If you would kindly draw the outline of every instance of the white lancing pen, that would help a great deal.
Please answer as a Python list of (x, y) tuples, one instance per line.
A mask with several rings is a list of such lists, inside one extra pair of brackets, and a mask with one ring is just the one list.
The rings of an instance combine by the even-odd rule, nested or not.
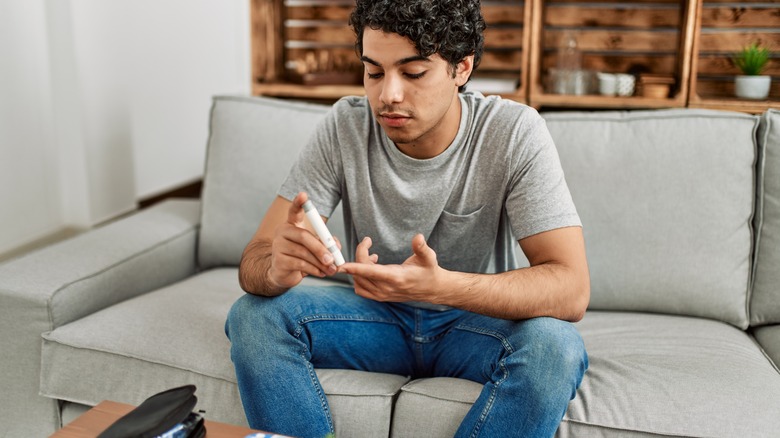
[(319, 238), (331, 253), (334, 258), (334, 263), (336, 266), (340, 266), (344, 264), (345, 260), (334, 239), (316, 208), (310, 200), (307, 200), (302, 207), (306, 216), (309, 220)]

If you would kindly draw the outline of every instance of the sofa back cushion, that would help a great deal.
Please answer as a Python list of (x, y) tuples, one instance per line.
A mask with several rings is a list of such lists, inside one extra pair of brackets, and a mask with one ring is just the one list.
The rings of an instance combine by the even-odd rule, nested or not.
[(773, 323), (780, 323), (780, 111), (769, 109), (762, 117), (757, 137), (759, 150), (757, 194), (757, 205), (754, 223), (756, 235), (756, 256), (754, 268), (754, 283), (750, 308), (752, 326)]
[(591, 309), (641, 311), (714, 318), (743, 328), (748, 325), (747, 305), (751, 264), (755, 145), (754, 136), (758, 118), (745, 114), (699, 110), (668, 110), (589, 113), (582, 112), (550, 113), (544, 115), (559, 152), (569, 186), (583, 224), (591, 276)]
[[(201, 226), (198, 256), (200, 267), (204, 269), (217, 266), (236, 266), (247, 243), (256, 230), (298, 154), (319, 122), (330, 108), (328, 106), (266, 98), (218, 96), (213, 99), (202, 200)], [(335, 215), (328, 223), (335, 235), (343, 235), (343, 221)], [(341, 209), (336, 208), (339, 217)]]

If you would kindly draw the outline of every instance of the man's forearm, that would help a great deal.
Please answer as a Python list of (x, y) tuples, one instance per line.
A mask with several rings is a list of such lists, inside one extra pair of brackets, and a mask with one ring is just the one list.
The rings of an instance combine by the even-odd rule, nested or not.
[(242, 289), (251, 294), (267, 296), (276, 296), (286, 291), (286, 289), (278, 287), (270, 283), (268, 274), (271, 267), (272, 253), (272, 245), (270, 241), (258, 240), (249, 243), (245, 249), (240, 262), (239, 269), (239, 282)]
[(440, 297), (441, 303), (477, 313), (504, 319), (517, 320), (543, 316), (547, 316), (570, 321), (577, 321), (582, 318), (589, 302), (589, 278), (587, 274), (565, 265), (553, 263), (549, 263), (498, 274), (475, 274), (449, 271), (445, 271), (434, 295)]

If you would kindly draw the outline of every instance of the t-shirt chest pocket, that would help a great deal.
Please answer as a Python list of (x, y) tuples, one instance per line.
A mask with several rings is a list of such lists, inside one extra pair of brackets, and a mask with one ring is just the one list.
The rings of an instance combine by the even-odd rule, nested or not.
[(466, 272), (484, 272), (488, 265), (491, 257), (496, 236), (498, 220), (491, 220), (489, 209), (483, 205), (474, 210), (462, 215), (443, 210), (428, 240), (429, 245), (436, 252), (439, 265), (445, 269)]

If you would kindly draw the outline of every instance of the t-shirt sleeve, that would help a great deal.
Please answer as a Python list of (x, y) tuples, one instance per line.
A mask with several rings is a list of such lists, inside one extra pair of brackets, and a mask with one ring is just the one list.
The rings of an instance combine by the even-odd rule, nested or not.
[(341, 198), (343, 176), (340, 150), (338, 146), (336, 125), (333, 108), (319, 124), (294, 163), (287, 177), (280, 188), (277, 194), (291, 201), (299, 192), (306, 192), (321, 215), (329, 217), (338, 204)]
[(508, 189), (506, 207), (513, 234), (519, 240), (546, 231), (571, 226), (581, 226), (581, 222), (570, 194), (553, 140), (543, 118), (534, 111), (526, 111), (526, 115), (516, 126), (517, 145), (513, 150), (513, 166)]

